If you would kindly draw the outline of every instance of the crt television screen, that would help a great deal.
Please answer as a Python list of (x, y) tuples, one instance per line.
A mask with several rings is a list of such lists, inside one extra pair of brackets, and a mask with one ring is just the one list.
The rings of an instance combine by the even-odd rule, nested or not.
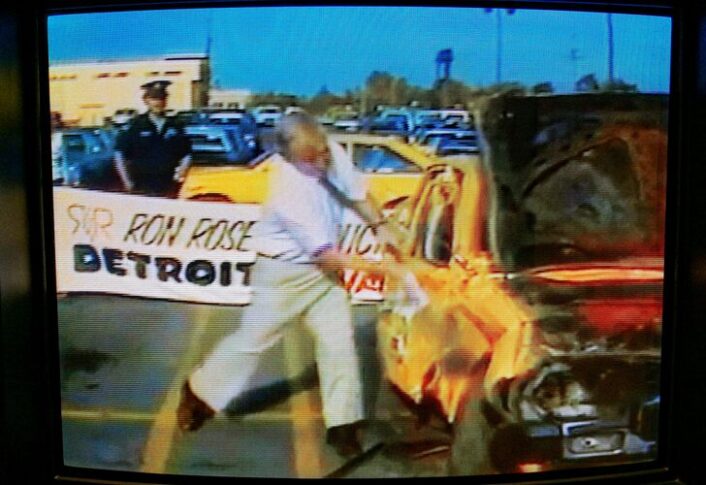
[(658, 455), (666, 170), (671, 18), (632, 14), (511, 9), (403, 7), (240, 7), (53, 14), (47, 19), (55, 250), (63, 464), (75, 473), (80, 469), (214, 476), (287, 477), (394, 477), (521, 473), (654, 462)]

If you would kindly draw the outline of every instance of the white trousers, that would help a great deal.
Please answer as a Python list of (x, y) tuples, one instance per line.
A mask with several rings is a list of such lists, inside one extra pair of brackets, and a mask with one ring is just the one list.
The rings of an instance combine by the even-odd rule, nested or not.
[(259, 257), (253, 269), (252, 282), (254, 291), (252, 303), (245, 309), (240, 328), (220, 341), (201, 367), (195, 370), (188, 380), (193, 392), (215, 410), (222, 411), (231, 400), (247, 390), (246, 386), (256, 370), (261, 354), (273, 346), (282, 338), (285, 325), (301, 317), (314, 337), (324, 419), (327, 428), (355, 422), (363, 419), (363, 409), (359, 366), (354, 341), (351, 309), (348, 294), (313, 265), (288, 263)]

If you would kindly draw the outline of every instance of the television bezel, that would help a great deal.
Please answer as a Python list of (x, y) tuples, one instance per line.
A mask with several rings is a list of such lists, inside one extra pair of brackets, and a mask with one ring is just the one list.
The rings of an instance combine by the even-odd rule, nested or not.
[[(56, 481), (107, 483), (191, 483), (193, 476), (155, 475), (109, 470), (67, 467), (62, 464), (58, 336), (53, 246), (52, 188), (49, 175), (49, 103), (46, 19), (54, 14), (139, 9), (242, 6), (285, 6), (283, 2), (261, 1), (89, 1), (51, 1), (22, 5), (3, 11), (2, 24), (8, 26), (9, 49), (1, 55), (8, 75), (1, 99), (11, 115), (1, 133), (13, 138), (9, 148), (3, 147), (2, 155), (11, 161), (7, 173), (0, 175), (0, 191), (12, 213), (15, 230), (0, 232), (0, 247), (14, 256), (0, 264), (0, 302), (2, 365), (2, 477), (26, 476), (27, 481)], [(598, 468), (588, 468), (534, 475), (508, 475), (488, 477), (462, 477), (469, 483), (505, 483), (517, 481), (539, 483), (591, 482), (608, 479), (622, 483), (686, 483), (699, 477), (699, 452), (706, 450), (697, 437), (703, 436), (704, 424), (699, 425), (697, 399), (688, 398), (706, 394), (706, 384), (699, 384), (700, 350), (706, 347), (706, 331), (696, 325), (706, 309), (698, 294), (706, 289), (706, 232), (698, 226), (699, 216), (706, 216), (706, 201), (699, 201), (699, 187), (706, 183), (706, 169), (697, 162), (706, 145), (698, 130), (706, 126), (706, 62), (705, 7), (701, 1), (685, 5), (669, 2), (552, 1), (474, 2), (471, 6), (459, 0), (425, 5), (441, 6), (552, 9), (664, 15), (673, 18), (665, 271), (665, 327), (663, 384), (665, 391), (660, 432), (663, 437), (657, 462)], [(376, 5), (371, 2), (297, 2), (285, 4), (315, 6), (338, 5)], [(423, 5), (418, 3), (392, 1), (384, 5)], [(220, 481), (228, 478), (206, 477), (210, 481)]]

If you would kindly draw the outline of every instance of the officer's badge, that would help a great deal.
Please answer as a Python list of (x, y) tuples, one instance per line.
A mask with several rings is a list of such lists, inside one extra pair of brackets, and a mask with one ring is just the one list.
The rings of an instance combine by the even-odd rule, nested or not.
[(168, 128), (166, 132), (165, 133), (165, 138), (168, 138), (177, 135), (177, 133), (176, 129), (172, 128)]
[(147, 137), (152, 135), (152, 132), (150, 131), (141, 131), (140, 134), (141, 137)]

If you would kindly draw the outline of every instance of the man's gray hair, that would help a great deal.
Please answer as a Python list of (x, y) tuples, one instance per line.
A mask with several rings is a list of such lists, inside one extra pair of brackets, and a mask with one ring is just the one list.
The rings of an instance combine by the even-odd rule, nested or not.
[(302, 130), (307, 130), (318, 131), (323, 135), (324, 131), (322, 126), (314, 116), (304, 112), (296, 112), (283, 116), (278, 123), (275, 133), (276, 139), (276, 149), (285, 159), (289, 159), (290, 150), (290, 146), (296, 135)]

